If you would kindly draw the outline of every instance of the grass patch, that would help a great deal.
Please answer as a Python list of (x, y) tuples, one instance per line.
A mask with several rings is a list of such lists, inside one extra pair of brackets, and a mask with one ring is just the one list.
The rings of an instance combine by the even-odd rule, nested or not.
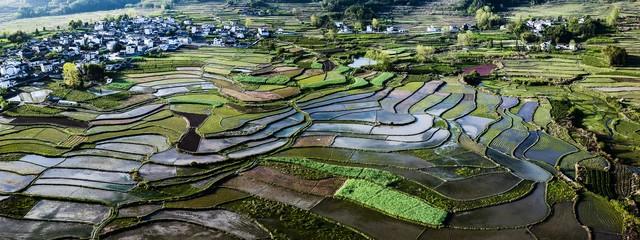
[(355, 77), (354, 80), (355, 81), (346, 88), (351, 89), (355, 89), (365, 87), (369, 85), (369, 82), (364, 79), (359, 77)]
[(262, 161), (260, 165), (275, 169), (285, 174), (290, 175), (297, 176), (309, 180), (317, 180), (329, 178), (333, 177), (333, 175), (329, 173), (299, 165), (293, 164), (287, 164), (276, 162), (266, 161)]
[(121, 105), (121, 102), (127, 99), (131, 96), (128, 92), (120, 92), (118, 93), (117, 93), (101, 97), (90, 100), (89, 103), (90, 104), (97, 108), (102, 109), (112, 109), (117, 107)]
[(24, 217), (35, 205), (39, 201), (33, 197), (14, 195), (0, 202), (0, 214), (13, 217), (20, 218)]
[(135, 82), (127, 80), (116, 80), (111, 83), (104, 86), (105, 89), (112, 90), (120, 90), (124, 91), (130, 89), (133, 85), (137, 84)]
[(292, 79), (288, 76), (284, 75), (278, 75), (270, 77), (267, 77), (255, 76), (240, 74), (242, 75), (237, 75), (233, 77), (234, 80), (245, 83), (260, 84), (268, 84), (283, 85), (290, 81)]
[(378, 210), (395, 217), (434, 226), (438, 226), (442, 225), (447, 215), (446, 211), (432, 206), (423, 200), (405, 193), (364, 180), (354, 179), (348, 179), (340, 189), (336, 192), (336, 196), (354, 201), (371, 208)]
[(557, 179), (555, 179), (547, 184), (547, 201), (549, 205), (553, 205), (554, 203), (567, 202), (573, 201), (577, 195), (575, 191), (569, 184), (564, 181)]
[(399, 181), (399, 177), (387, 171), (369, 168), (355, 167), (336, 165), (317, 162), (305, 158), (289, 157), (270, 157), (264, 159), (268, 161), (295, 164), (316, 170), (341, 176), (353, 178), (365, 179), (381, 185), (387, 185)]
[(371, 83), (375, 86), (383, 86), (385, 82), (389, 80), (395, 76), (395, 74), (390, 72), (383, 72), (371, 80)]
[(7, 115), (16, 117), (19, 116), (33, 116), (37, 117), (42, 116), (50, 116), (55, 115), (62, 112), (62, 110), (54, 108), (49, 107), (26, 104), (25, 105), (21, 105), (17, 107), (5, 112)]

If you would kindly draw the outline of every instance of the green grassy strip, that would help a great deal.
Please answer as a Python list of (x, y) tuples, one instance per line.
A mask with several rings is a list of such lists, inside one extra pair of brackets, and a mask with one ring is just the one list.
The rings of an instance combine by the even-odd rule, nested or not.
[(186, 95), (176, 96), (168, 99), (170, 103), (175, 104), (201, 104), (210, 105), (215, 107), (222, 106), (223, 104), (229, 102), (225, 98), (217, 95), (211, 94), (188, 94)]
[(313, 161), (305, 158), (291, 157), (270, 157), (265, 159), (265, 160), (269, 161), (287, 163), (300, 165), (309, 168), (341, 176), (353, 178), (363, 179), (382, 185), (387, 185), (399, 181), (399, 177), (387, 171), (375, 169), (359, 167), (353, 167), (329, 164)]
[(394, 77), (396, 75), (393, 73), (387, 72), (383, 72), (371, 80), (371, 83), (376, 86), (383, 86), (385, 82)]
[(348, 179), (336, 193), (335, 196), (351, 200), (371, 208), (378, 210), (395, 217), (429, 225), (436, 226), (442, 225), (447, 215), (446, 211), (432, 206), (423, 200), (405, 193), (364, 180), (356, 179)]
[(319, 80), (321, 75), (312, 77), (299, 81), (299, 84), (302, 89), (315, 89), (324, 87), (330, 85), (334, 85), (346, 83), (347, 81), (346, 77), (339, 72), (335, 70), (327, 73), (323, 80)]
[(348, 87), (348, 89), (355, 89), (364, 87), (370, 84), (369, 83), (369, 82), (364, 79), (359, 77), (355, 77), (354, 79), (354, 83), (350, 84)]
[(236, 75), (235, 77), (234, 75), (234, 80), (241, 82), (247, 83), (260, 84), (271, 84), (282, 85), (287, 83), (291, 79), (289, 76), (283, 75), (278, 75), (270, 77), (265, 77), (246, 75)]

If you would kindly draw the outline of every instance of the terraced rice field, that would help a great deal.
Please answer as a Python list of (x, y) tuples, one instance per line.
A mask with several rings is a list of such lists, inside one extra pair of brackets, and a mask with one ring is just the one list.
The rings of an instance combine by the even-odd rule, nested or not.
[(505, 60), (503, 63), (505, 67), (499, 70), (499, 74), (505, 76), (510, 80), (515, 82), (524, 83), (553, 84), (569, 82), (589, 73), (579, 66), (580, 61), (576, 59), (554, 58), (544, 59), (534, 59), (525, 59)]
[[(110, 239), (157, 236), (177, 238), (194, 231), (223, 238), (262, 239), (282, 231), (302, 233), (314, 229), (320, 232), (340, 232), (343, 236), (384, 238), (397, 235), (404, 239), (430, 238), (439, 235), (476, 234), (518, 236), (531, 227), (540, 236), (560, 236), (547, 222), (567, 218), (566, 208), (548, 206), (545, 199), (546, 182), (551, 179), (553, 167), (569, 171), (573, 163), (595, 157), (569, 144), (542, 132), (530, 131), (525, 124), (545, 123), (549, 117), (542, 110), (546, 103), (530, 99), (509, 98), (478, 91), (451, 79), (405, 83), (390, 73), (374, 74), (369, 87), (348, 90), (350, 69), (340, 68), (296, 81), (304, 90), (307, 79), (322, 75), (322, 81), (332, 81), (332, 87), (320, 87), (313, 93), (297, 91), (301, 96), (290, 100), (270, 99), (267, 104), (241, 98), (239, 93), (248, 94), (251, 83), (233, 80), (235, 75), (208, 74), (205, 67), (184, 67), (162, 72), (127, 74), (126, 78), (136, 84), (129, 90), (154, 95), (154, 100), (116, 111), (98, 113), (84, 125), (61, 127), (6, 123), (0, 134), (0, 152), (12, 156), (11, 160), (0, 162), (0, 191), (8, 197), (0, 199), (1, 228), (29, 224), (31, 228), (12, 228), (12, 233), (27, 236), (88, 238), (94, 236)], [(274, 63), (253, 61), (249, 58), (245, 64), (229, 64), (266, 73), (297, 70), (297, 66), (277, 69)], [(612, 221), (598, 222), (589, 215), (579, 214), (581, 222), (610, 234)], [(210, 56), (209, 51), (232, 58), (240, 51), (206, 49), (172, 56), (174, 60), (185, 54)], [(578, 208), (591, 208), (598, 201), (587, 199)], [(382, 232), (380, 226), (396, 226)], [(296, 221), (314, 222), (311, 226)]]

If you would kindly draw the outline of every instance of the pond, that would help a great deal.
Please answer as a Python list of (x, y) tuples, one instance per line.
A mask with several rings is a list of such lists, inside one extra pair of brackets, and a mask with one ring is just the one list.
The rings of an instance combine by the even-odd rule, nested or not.
[(377, 64), (378, 63), (374, 60), (368, 58), (362, 57), (358, 57), (351, 64), (347, 65), (352, 68), (360, 68), (365, 66), (369, 66)]

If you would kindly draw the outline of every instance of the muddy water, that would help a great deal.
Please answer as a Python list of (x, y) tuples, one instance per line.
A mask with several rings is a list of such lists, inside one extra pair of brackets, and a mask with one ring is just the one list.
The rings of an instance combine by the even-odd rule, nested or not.
[(200, 141), (201, 137), (196, 131), (197, 127), (198, 127), (205, 121), (208, 116), (207, 115), (191, 113), (175, 112), (178, 114), (185, 117), (189, 122), (189, 129), (187, 133), (183, 135), (177, 145), (178, 148), (184, 150), (191, 152), (196, 152), (198, 148)]

